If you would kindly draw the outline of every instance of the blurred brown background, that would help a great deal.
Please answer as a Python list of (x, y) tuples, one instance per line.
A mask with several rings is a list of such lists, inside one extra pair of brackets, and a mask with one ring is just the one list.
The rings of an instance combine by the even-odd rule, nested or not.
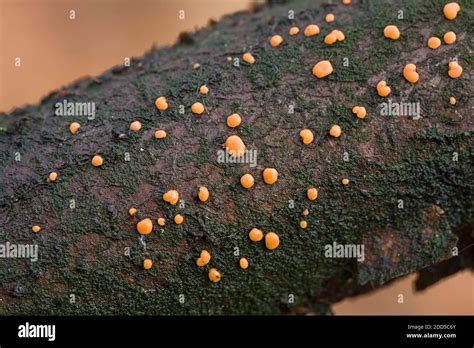
[[(205, 26), (210, 18), (219, 19), (222, 15), (249, 8), (256, 1), (248, 0), (0, 0), (0, 111), (7, 112), (26, 103), (36, 103), (50, 91), (85, 75), (97, 75), (114, 65), (122, 64), (125, 57), (141, 56), (154, 43), (160, 45), (174, 44), (179, 32)], [(421, 293), (413, 293), (412, 284), (416, 276), (410, 275), (370, 294), (343, 301), (332, 307), (336, 314), (474, 314), (474, 278), (471, 272), (465, 271), (450, 277)], [(404, 304), (397, 304), (398, 294), (404, 294)], [(185, 20), (178, 18), (179, 10), (185, 10)], [(21, 60), (21, 67), (15, 67), (15, 60), (18, 56)], [(75, 20), (70, 19), (70, 10), (75, 10)]]

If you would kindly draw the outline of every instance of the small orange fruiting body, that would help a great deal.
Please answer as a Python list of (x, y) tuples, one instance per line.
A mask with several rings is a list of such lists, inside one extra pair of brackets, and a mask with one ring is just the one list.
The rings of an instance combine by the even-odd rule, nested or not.
[(345, 178), (344, 177), (341, 181), (342, 184), (344, 185), (348, 185), (349, 183), (349, 179)]
[(207, 95), (209, 91), (208, 87), (204, 85), (202, 85), (199, 89), (199, 93), (202, 95)]
[(416, 71), (416, 66), (413, 64), (408, 64), (404, 67), (403, 71), (403, 75), (406, 80), (411, 83), (415, 83), (417, 82), (419, 78), (419, 74)]
[(399, 29), (394, 25), (389, 25), (384, 28), (384, 35), (385, 37), (390, 39), (395, 40), (399, 39), (400, 35)]
[(198, 63), (194, 63), (192, 67), (196, 70), (200, 68), (202, 66)]
[(51, 183), (52, 182), (56, 181), (58, 174), (55, 172), (51, 172), (48, 177), (48, 179)]
[(204, 111), (204, 105), (202, 104), (203, 103), (197, 102), (192, 105), (191, 110), (194, 114), (199, 115), (201, 115)]
[(247, 173), (248, 174), (244, 174), (240, 179), (240, 182), (243, 187), (248, 189), (252, 187), (253, 186), (255, 181), (252, 175)]
[(211, 268), (209, 271), (208, 276), (210, 280), (211, 281), (215, 283), (219, 282), (221, 279), (221, 275), (215, 268)]
[(128, 212), (130, 216), (134, 216), (136, 214), (137, 210), (138, 209), (132, 208), (131, 207), (128, 211)]
[(307, 190), (307, 198), (312, 201), (316, 200), (316, 199), (318, 196), (318, 192), (316, 188), (312, 187)]
[(345, 5), (350, 5), (351, 4), (351, 0), (342, 0), (342, 3)]
[(366, 111), (365, 107), (359, 106), (355, 106), (352, 108), (352, 112), (360, 119), (364, 119), (366, 115)]
[(456, 18), (458, 13), (460, 10), (461, 9), (458, 3), (454, 2), (453, 2), (446, 4), (443, 9), (444, 16), (449, 20), (452, 20)]
[(435, 37), (430, 37), (428, 41), (428, 47), (431, 49), (435, 49), (439, 48), (441, 44), (441, 40), (439, 38)]
[(247, 269), (249, 265), (248, 260), (246, 258), (242, 257), (239, 261), (239, 264), (242, 269)]
[(243, 54), (243, 60), (248, 63), (250, 64), (254, 64), (255, 63), (255, 59), (252, 54), (251, 54), (247, 52), (248, 53)]
[(307, 145), (313, 142), (314, 138), (313, 132), (311, 130), (307, 129), (304, 129), (300, 131), (299, 135), (302, 142), (306, 145)]
[(275, 183), (278, 179), (278, 171), (274, 168), (265, 168), (263, 172), (263, 179), (265, 183), (271, 185)]
[(158, 97), (155, 102), (155, 104), (156, 108), (162, 111), (166, 110), (168, 109), (168, 105), (167, 101), (165, 97)]
[(152, 260), (148, 259), (145, 259), (143, 262), (143, 268), (146, 270), (151, 269), (153, 264)]
[(136, 227), (139, 234), (143, 235), (147, 235), (151, 233), (153, 228), (153, 225), (151, 220), (152, 219), (146, 218), (137, 223)]
[(334, 125), (330, 128), (329, 133), (332, 137), (340, 137), (340, 136), (342, 132), (341, 127), (338, 125)]
[(166, 131), (162, 130), (157, 130), (156, 132), (155, 130), (154, 137), (157, 139), (164, 139), (167, 135)]
[(69, 129), (71, 134), (76, 134), (79, 128), (80, 128), (80, 124), (78, 122), (74, 122), (70, 124)]
[(276, 233), (272, 232), (268, 232), (265, 236), (265, 244), (267, 248), (267, 249), (272, 250), (276, 249), (279, 246), (280, 242), (279, 236)]
[(240, 125), (241, 123), (241, 117), (239, 114), (235, 113), (233, 113), (233, 114), (227, 117), (227, 121), (226, 122), (228, 127), (234, 128)]
[(269, 40), (272, 47), (276, 47), (280, 45), (283, 42), (283, 38), (279, 35), (275, 35), (271, 37), (270, 40)]
[(184, 221), (184, 217), (182, 215), (178, 214), (176, 216), (175, 214), (174, 221), (177, 225), (178, 225), (182, 224)]
[(179, 199), (179, 195), (178, 191), (174, 190), (170, 190), (163, 194), (163, 199), (164, 201), (169, 203), (172, 205), (176, 205)]
[(41, 228), (39, 227), (41, 226), (35, 225), (33, 226), (32, 227), (32, 231), (33, 233), (37, 233), (40, 232)]
[(166, 222), (165, 219), (160, 217), (160, 218), (157, 219), (157, 222), (159, 226), (165, 226)]
[(390, 94), (391, 90), (392, 89), (388, 86), (387, 85), (386, 81), (382, 80), (377, 85), (377, 91), (379, 95), (379, 96), (384, 97), (388, 96)]
[(456, 98), (452, 96), (451, 96), (449, 100), (449, 102), (451, 105), (455, 105), (456, 103)]
[(302, 213), (303, 216), (308, 216), (309, 214), (309, 210), (307, 209), (305, 209)]
[(448, 67), (448, 75), (452, 78), (459, 78), (461, 75), (463, 70), (461, 66), (455, 61), (451, 61), (453, 62), (449, 62)]
[(323, 60), (314, 65), (312, 69), (312, 71), (313, 75), (319, 78), (322, 78), (329, 75), (333, 72), (333, 68), (329, 60)]
[(142, 127), (142, 126), (141, 122), (137, 121), (135, 121), (130, 124), (129, 129), (136, 132), (137, 131), (139, 131)]
[(306, 229), (308, 225), (307, 222), (308, 221), (303, 220), (301, 222), (300, 220), (299, 226), (300, 224), (300, 228), (305, 229)]
[(299, 32), (300, 31), (298, 27), (292, 27), (288, 30), (290, 31), (288, 32), (290, 36), (296, 36)]
[(260, 230), (256, 228), (253, 228), (249, 233), (249, 237), (251, 241), (258, 242), (262, 240), (263, 238), (263, 232)]
[(104, 165), (103, 164), (103, 158), (99, 155), (95, 155), (92, 159), (91, 164), (92, 162), (92, 165), (96, 167)]
[(446, 32), (443, 37), (444, 42), (449, 45), (454, 44), (456, 40), (456, 34), (454, 32), (450, 31), (448, 32)]
[(208, 189), (204, 186), (201, 186), (199, 189), (198, 193), (198, 197), (200, 201), (205, 202), (207, 201), (209, 197), (209, 193)]
[(337, 41), (343, 41), (345, 38), (345, 36), (343, 32), (339, 30), (336, 30), (336, 29), (332, 31), (331, 34), (335, 35), (337, 39)]
[(246, 147), (245, 146), (245, 145), (240, 137), (236, 135), (233, 135), (228, 137), (225, 143), (225, 147), (230, 155), (234, 157), (238, 157), (242, 156), (245, 152)]
[(202, 250), (200, 254), (200, 257), (196, 260), (196, 264), (200, 267), (203, 267), (209, 263), (211, 259), (211, 257), (210, 253), (206, 250)]
[(337, 36), (333, 33), (331, 33), (327, 35), (326, 36), (324, 40), (324, 44), (325, 43), (329, 45), (331, 45), (334, 44), (337, 40)]
[(315, 36), (315, 35), (319, 34), (320, 30), (318, 26), (314, 24), (311, 24), (307, 26), (304, 31), (304, 35), (307, 37)]
[(331, 13), (327, 14), (325, 17), (325, 21), (328, 23), (333, 22), (335, 18), (335, 16)]

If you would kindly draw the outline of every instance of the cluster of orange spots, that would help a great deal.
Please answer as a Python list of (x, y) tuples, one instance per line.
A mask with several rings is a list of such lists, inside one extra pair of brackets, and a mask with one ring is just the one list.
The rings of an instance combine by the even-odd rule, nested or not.
[(128, 214), (131, 216), (135, 216), (137, 212), (137, 209), (132, 207), (132, 209), (131, 207), (128, 211)]
[(92, 157), (91, 164), (96, 167), (102, 166), (104, 161), (102, 157), (100, 155), (96, 155)]
[(411, 83), (416, 83), (419, 79), (419, 75), (416, 71), (416, 65), (412, 64), (408, 64), (404, 67), (403, 71), (403, 75), (406, 80)]
[(129, 127), (130, 130), (133, 131), (137, 132), (138, 131), (142, 128), (142, 124), (138, 121), (135, 121), (131, 123)]
[(167, 134), (166, 131), (162, 130), (157, 130), (156, 132), (155, 130), (154, 137), (157, 139), (162, 139), (166, 138)]
[(164, 218), (161, 217), (157, 219), (157, 222), (159, 226), (165, 226), (166, 222)]
[(360, 119), (364, 119), (366, 115), (366, 111), (365, 107), (361, 106), (354, 106), (352, 109), (352, 113), (353, 113)]
[(196, 265), (199, 267), (203, 267), (209, 263), (211, 259), (211, 257), (210, 253), (206, 250), (202, 250), (200, 254), (200, 256), (196, 261)]
[(349, 179), (347, 178), (343, 178), (341, 181), (342, 184), (344, 185), (348, 185), (349, 183)]
[(449, 20), (452, 20), (456, 18), (458, 13), (461, 9), (459, 4), (455, 2), (451, 2), (451, 3), (446, 4), (443, 9), (444, 16)]
[(227, 117), (227, 118), (226, 122), (228, 127), (234, 128), (240, 125), (241, 123), (241, 117), (239, 114), (235, 113), (232, 114)]
[(168, 109), (168, 105), (167, 101), (165, 97), (158, 97), (155, 102), (155, 105), (157, 109), (163, 111)]
[(441, 44), (441, 40), (439, 38), (435, 37), (431, 37), (431, 39), (430, 37), (427, 44), (430, 49), (435, 49), (439, 48)]
[(455, 105), (456, 103), (457, 102), (455, 97), (451, 96), (449, 100), (449, 102), (451, 105)]
[(272, 250), (276, 249), (279, 246), (280, 242), (279, 236), (276, 233), (272, 232), (268, 232), (265, 236), (265, 245), (267, 249)]
[(239, 264), (242, 269), (247, 269), (249, 265), (249, 263), (247, 259), (243, 257), (239, 260)]
[(459, 78), (461, 75), (463, 70), (461, 66), (455, 61), (451, 62), (449, 62), (448, 67), (448, 75), (452, 78)]
[(306, 145), (307, 145), (313, 142), (314, 138), (313, 132), (311, 130), (307, 129), (304, 129), (300, 131), (299, 135), (302, 142)]
[(139, 234), (143, 235), (147, 235), (151, 233), (153, 228), (153, 224), (151, 220), (152, 219), (146, 218), (140, 221), (136, 224), (136, 228)]
[(271, 46), (273, 47), (277, 47), (278, 46), (283, 42), (283, 38), (279, 35), (275, 35), (271, 37), (269, 41)]
[(249, 233), (249, 237), (251, 241), (256, 242), (258, 242), (262, 240), (263, 238), (263, 232), (260, 230), (256, 228), (252, 228), (252, 229)]
[(308, 225), (307, 221), (303, 220), (301, 221), (300, 221), (299, 225), (301, 229), (306, 229)]
[(318, 26), (314, 24), (311, 24), (307, 26), (304, 31), (304, 35), (307, 37), (311, 37), (319, 34), (320, 32), (320, 30)]
[(386, 81), (382, 80), (377, 84), (376, 88), (379, 95), (379, 96), (384, 97), (388, 96), (390, 94), (391, 90), (392, 89), (388, 86), (387, 85)]
[(51, 172), (48, 177), (48, 179), (51, 183), (52, 182), (56, 181), (58, 174), (55, 172)]
[(32, 231), (33, 233), (37, 233), (40, 232), (41, 228), (41, 227), (37, 225), (33, 225), (35, 226), (32, 226)]
[(146, 270), (151, 269), (153, 264), (152, 260), (150, 259), (145, 259), (143, 262), (143, 268)]
[(215, 283), (220, 281), (221, 280), (221, 276), (220, 272), (218, 272), (215, 268), (211, 268), (209, 271), (208, 276), (210, 280), (211, 281)]
[(175, 214), (174, 220), (175, 224), (179, 225), (183, 223), (184, 221), (184, 217), (182, 215), (178, 214), (176, 216)]
[(74, 122), (70, 124), (69, 129), (70, 133), (74, 135), (75, 134), (76, 134), (79, 129), (81, 125), (77, 122)]
[(204, 105), (202, 103), (198, 102), (197, 102), (193, 104), (191, 108), (192, 113), (194, 113), (196, 115), (201, 115), (204, 111)]
[(288, 34), (291, 36), (295, 36), (299, 33), (300, 29), (297, 27), (291, 27), (289, 30)]
[(232, 135), (227, 138), (225, 143), (225, 147), (230, 155), (234, 157), (239, 157), (243, 155), (245, 151), (246, 147), (244, 143), (240, 137), (236, 135)]
[(335, 17), (332, 13), (330, 13), (325, 16), (325, 21), (328, 23), (330, 23), (334, 21)]
[(389, 25), (384, 28), (384, 36), (389, 39), (396, 40), (400, 38), (400, 32), (397, 26), (393, 25)]
[(443, 37), (444, 42), (449, 45), (454, 44), (456, 40), (456, 34), (454, 32), (450, 31), (448, 32), (446, 32)]
[(265, 168), (262, 174), (263, 175), (263, 179), (265, 183), (271, 185), (275, 183), (278, 179), (278, 171), (274, 168)]
[(204, 186), (201, 186), (199, 189), (198, 193), (198, 197), (200, 201), (205, 202), (209, 199), (209, 193), (208, 189)]
[(345, 38), (345, 36), (343, 32), (339, 30), (333, 30), (332, 32), (327, 35), (326, 36), (324, 40), (325, 43), (329, 45), (331, 45), (335, 43), (337, 41), (343, 41)]
[(243, 54), (243, 60), (249, 64), (253, 64), (255, 63), (255, 59), (252, 54), (251, 54), (248, 52)]
[(307, 198), (312, 201), (316, 200), (318, 196), (318, 192), (316, 188), (312, 187), (307, 190)]
[(164, 201), (169, 203), (172, 205), (176, 205), (179, 199), (179, 195), (178, 191), (174, 190), (170, 190), (163, 194), (163, 199)]
[(248, 174), (244, 174), (240, 179), (241, 186), (247, 189), (252, 188), (255, 182), (254, 177), (250, 174), (246, 173)]
[(318, 78), (322, 78), (329, 75), (333, 72), (333, 68), (329, 60), (323, 60), (314, 65), (312, 69), (312, 74)]
[(204, 85), (202, 85), (201, 87), (200, 85), (199, 92), (202, 95), (207, 95), (209, 91), (208, 87)]
[(340, 136), (342, 132), (341, 127), (338, 125), (334, 125), (330, 128), (329, 133), (332, 137), (340, 137)]

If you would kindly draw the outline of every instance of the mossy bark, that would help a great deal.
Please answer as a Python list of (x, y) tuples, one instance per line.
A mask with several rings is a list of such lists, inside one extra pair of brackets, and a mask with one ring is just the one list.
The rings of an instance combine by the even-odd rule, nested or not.
[[(38, 262), (21, 259), (0, 259), (0, 314), (226, 314), (330, 313), (331, 302), (376, 288), (401, 275), (423, 270), (417, 287), (422, 288), (449, 274), (473, 265), (469, 247), (473, 238), (473, 121), (470, 99), (473, 87), (468, 77), (473, 60), (470, 50), (472, 2), (466, 2), (455, 21), (446, 21), (442, 14), (443, 1), (404, 1), (356, 1), (348, 7), (317, 1), (297, 1), (265, 6), (254, 12), (235, 14), (182, 40), (173, 47), (152, 50), (126, 67), (116, 67), (94, 79), (84, 79), (50, 94), (38, 105), (26, 107), (0, 117), (1, 180), (0, 203), (0, 242), (38, 244)], [(217, 163), (217, 152), (230, 134), (238, 134), (258, 156), (257, 166)], [(388, 100), (377, 95), (374, 85), (383, 78), (389, 82), (392, 102), (413, 102), (421, 105), (421, 118), (381, 115), (380, 105)], [(64, 101), (96, 103), (96, 117), (55, 116), (55, 103)], [(365, 245), (365, 262), (349, 258), (325, 258), (324, 247), (331, 243)], [(274, 251), (267, 251), (262, 243), (250, 243), (247, 233), (252, 227), (278, 232), (282, 244)], [(168, 223), (140, 241), (134, 225), (142, 217), (165, 217)], [(432, 51), (426, 47), (427, 37), (454, 30), (458, 38), (456, 44)], [(285, 35), (292, 24), (301, 28), (310, 23), (321, 24), (321, 35), (311, 38)], [(321, 80), (311, 75), (312, 65), (323, 59), (330, 59), (335, 73)], [(416, 64), (421, 79), (414, 86), (405, 81), (401, 72), (407, 62)], [(449, 79), (446, 64), (455, 57), (465, 69), (461, 79)], [(266, 166), (278, 169), (279, 181), (270, 187), (261, 181), (261, 172)], [(160, 197), (169, 189), (179, 190), (183, 204), (169, 207)], [(344, 32), (347, 39), (328, 47), (322, 38), (336, 27)], [(383, 26), (394, 23), (401, 29), (400, 41), (384, 40)], [(205, 269), (199, 269), (194, 262), (202, 248), (210, 251), (213, 259)], [(313, 129), (316, 141), (306, 147), (297, 137), (302, 128)], [(225, 126), (226, 116), (237, 111), (244, 120), (234, 131)], [(239, 186), (240, 175), (250, 172), (258, 183), (249, 191)], [(200, 185), (208, 186), (211, 196), (207, 203), (198, 202), (195, 196)], [(278, 32), (286, 41), (278, 48), (268, 47), (268, 36)], [(153, 104), (157, 96), (166, 96), (171, 108), (159, 112)], [(222, 272), (222, 280), (215, 284), (206, 279), (209, 266)], [(201, 117), (192, 116), (189, 107), (198, 100), (207, 108)], [(353, 105), (366, 106), (367, 118), (359, 120), (350, 112)], [(319, 199), (309, 203), (304, 194), (310, 185), (319, 188)], [(339, 123), (344, 133), (338, 139), (328, 137), (330, 125)], [(306, 231), (298, 228), (302, 210), (310, 209)], [(242, 62), (241, 54), (250, 50), (257, 60), (253, 66)], [(101, 168), (91, 167), (90, 160), (98, 152), (106, 161)], [(144, 127), (137, 133), (127, 130), (132, 120), (140, 120)], [(67, 126), (74, 121), (81, 122), (79, 133), (71, 136)], [(155, 129), (165, 129), (169, 136), (159, 142), (153, 136)], [(145, 272), (142, 267), (143, 258), (152, 258), (155, 267)], [(251, 264), (245, 272), (237, 266), (241, 255)], [(204, 83), (211, 89), (207, 97), (200, 96), (197, 89)], [(330, 11), (337, 17), (333, 24), (324, 23), (324, 15)], [(54, 170), (60, 175), (55, 183), (47, 183), (48, 173)], [(186, 218), (179, 227), (171, 221), (177, 212)], [(130, 206), (139, 209), (136, 218), (127, 215)], [(41, 225), (42, 232), (33, 235), (31, 225)], [(448, 105), (449, 96), (456, 96), (457, 105)], [(351, 179), (348, 187), (340, 184), (343, 177)], [(288, 10), (294, 10), (296, 20), (288, 19)], [(457, 245), (461, 254), (453, 257), (452, 251)], [(192, 69), (192, 63), (200, 63), (201, 69)], [(403, 19), (396, 18), (402, 9)]]

